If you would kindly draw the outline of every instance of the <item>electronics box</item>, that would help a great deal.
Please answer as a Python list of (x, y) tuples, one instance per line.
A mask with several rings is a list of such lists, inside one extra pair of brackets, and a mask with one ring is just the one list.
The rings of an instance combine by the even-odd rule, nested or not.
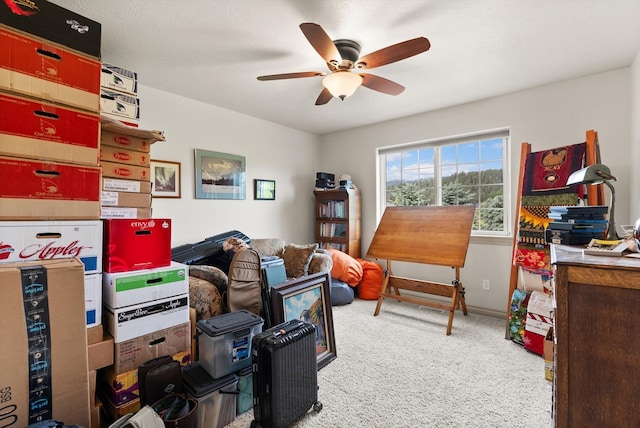
[(85, 325), (84, 294), (84, 275), (82, 263), (73, 257), (65, 259), (29, 261), (24, 262), (0, 264), (0, 312), (2, 316), (0, 332), (3, 342), (0, 360), (2, 366), (3, 414), (3, 423), (7, 426), (23, 427), (40, 420), (54, 419), (68, 421), (86, 426), (90, 423), (87, 342), (87, 329)]
[(100, 112), (100, 62), (96, 60), (75, 54), (70, 51), (55, 46), (44, 40), (31, 37), (0, 28), (0, 89), (18, 93), (95, 112)]
[(101, 207), (119, 207), (142, 208), (151, 208), (151, 194), (149, 193), (116, 192), (103, 190), (101, 193)]
[(114, 147), (105, 145), (100, 147), (100, 160), (113, 162), (137, 166), (148, 167), (150, 166), (150, 158), (149, 154), (128, 149)]
[(113, 336), (115, 344), (125, 341), (166, 328), (173, 327), (190, 321), (189, 312), (189, 296), (186, 294), (173, 297), (115, 309), (104, 305), (103, 310), (105, 315), (103, 319), (107, 332)]
[(145, 219), (111, 219), (103, 221), (104, 229), (104, 254), (103, 271), (111, 273), (123, 272), (136, 270), (157, 268), (171, 265), (171, 219), (160, 219), (147, 218)]
[(112, 65), (107, 63), (103, 63), (101, 71), (101, 87), (125, 93), (136, 96), (138, 87), (137, 73), (129, 70)]
[(48, 1), (42, 0), (10, 0), (0, 4), (0, 23), (43, 38), (99, 59), (101, 55), (101, 24)]
[(121, 192), (151, 194), (151, 181), (143, 181), (122, 179), (112, 178), (102, 178), (102, 191)]
[(103, 304), (112, 308), (118, 308), (189, 293), (188, 266), (177, 262), (171, 262), (170, 266), (151, 269), (137, 270), (132, 270), (125, 272), (113, 273), (103, 272)]
[(203, 367), (212, 377), (216, 379), (251, 365), (251, 344), (253, 336), (261, 332), (264, 322), (262, 318), (245, 309), (235, 311), (197, 322), (198, 352), (198, 359)]
[(98, 274), (85, 275), (85, 289), (84, 294), (85, 298), (85, 302), (86, 324), (87, 328), (93, 327), (101, 324), (102, 320), (102, 274), (98, 273)]
[[(190, 351), (191, 347), (191, 330), (190, 323), (184, 323), (173, 327), (162, 329), (115, 344), (114, 353), (115, 355), (113, 364), (115, 374), (120, 374), (132, 370), (137, 370), (140, 365), (145, 362), (166, 355), (178, 355), (182, 355), (186, 351)], [(182, 357), (179, 361), (183, 364), (188, 364), (191, 360), (187, 361)]]
[(236, 398), (238, 381), (238, 377), (233, 373), (217, 379), (212, 378), (198, 362), (182, 367), (183, 386), (189, 396), (198, 402), (197, 411), (197, 419), (196, 426), (201, 427), (223, 427), (231, 423), (236, 418)]
[(102, 176), (106, 177), (128, 179), (143, 181), (150, 181), (150, 167), (144, 167), (106, 161), (101, 161), (100, 164), (102, 168)]
[(100, 107), (101, 113), (105, 113), (122, 120), (138, 123), (140, 119), (140, 100), (135, 96), (126, 94), (116, 91), (101, 88), (100, 99)]
[(152, 208), (119, 207), (102, 206), (101, 209), (100, 218), (105, 219), (146, 219), (152, 217)]
[(85, 274), (102, 273), (103, 226), (101, 221), (0, 221), (0, 263), (30, 260), (42, 260), (75, 257), (79, 258), (84, 265)]
[(98, 165), (98, 146), (100, 138), (100, 118), (98, 114), (85, 112), (48, 103), (44, 101), (31, 99), (8, 94), (0, 93), (0, 154), (4, 155), (79, 164)]
[(100, 168), (96, 166), (83, 166), (0, 156), (0, 196), (2, 200), (0, 204), (0, 220), (65, 220), (78, 219), (82, 220), (99, 219), (100, 211)]
[(110, 146), (128, 149), (146, 153), (150, 153), (151, 145), (154, 142), (149, 139), (132, 136), (113, 132), (103, 131), (101, 135), (101, 145), (105, 146)]

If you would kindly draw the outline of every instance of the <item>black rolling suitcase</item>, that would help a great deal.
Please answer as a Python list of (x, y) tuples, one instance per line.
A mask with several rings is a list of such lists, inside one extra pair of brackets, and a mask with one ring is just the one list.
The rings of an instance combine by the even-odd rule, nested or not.
[(251, 424), (251, 428), (282, 428), (287, 427), (307, 413), (312, 406), (315, 411), (321, 411), (322, 405), (318, 400), (316, 341), (316, 330), (314, 325), (300, 320), (292, 320), (272, 327), (254, 336), (252, 340), (253, 384), (253, 403), (254, 419)]

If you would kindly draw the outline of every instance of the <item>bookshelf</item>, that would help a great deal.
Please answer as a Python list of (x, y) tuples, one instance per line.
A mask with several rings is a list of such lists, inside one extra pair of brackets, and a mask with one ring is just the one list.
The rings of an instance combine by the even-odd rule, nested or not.
[(359, 189), (337, 189), (333, 190), (314, 190), (316, 200), (315, 209), (315, 236), (320, 248), (340, 250), (356, 258), (361, 257), (360, 241), (361, 237), (361, 201)]

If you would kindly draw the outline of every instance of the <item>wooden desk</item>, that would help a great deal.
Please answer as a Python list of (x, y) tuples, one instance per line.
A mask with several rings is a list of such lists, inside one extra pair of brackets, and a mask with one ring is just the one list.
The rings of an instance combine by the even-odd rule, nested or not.
[(556, 427), (640, 427), (640, 341), (638, 313), (640, 309), (640, 259), (621, 257), (583, 256), (581, 251), (559, 245), (551, 245), (552, 261), (556, 267), (554, 278), (554, 291), (556, 303), (555, 322), (556, 339), (554, 373), (554, 419)]

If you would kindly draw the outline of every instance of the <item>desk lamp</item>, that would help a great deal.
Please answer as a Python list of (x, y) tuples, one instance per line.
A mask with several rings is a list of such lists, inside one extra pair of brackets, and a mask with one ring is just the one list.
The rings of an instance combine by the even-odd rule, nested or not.
[(615, 194), (615, 190), (610, 181), (616, 181), (616, 177), (610, 174), (610, 170), (608, 167), (602, 164), (594, 164), (574, 172), (570, 175), (567, 181), (567, 185), (580, 184), (585, 184), (596, 185), (604, 183), (608, 186), (611, 192), (611, 199), (608, 222), (608, 227), (606, 237), (607, 240), (618, 240), (614, 220)]

